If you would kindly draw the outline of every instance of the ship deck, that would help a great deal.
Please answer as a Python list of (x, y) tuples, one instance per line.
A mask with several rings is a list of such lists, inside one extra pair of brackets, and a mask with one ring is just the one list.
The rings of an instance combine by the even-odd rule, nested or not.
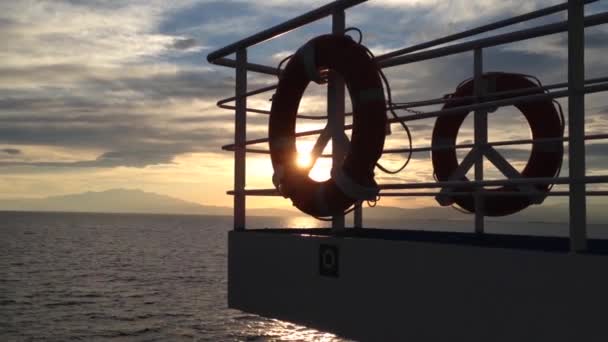
[[(328, 228), (266, 228), (264, 229), (249, 229), (244, 232), (310, 236), (376, 239), (398, 241), (422, 242), (493, 248), (505, 248), (519, 250), (539, 251), (557, 253), (570, 253), (570, 242), (568, 237), (548, 236), (540, 236), (501, 234), (492, 234), (488, 233), (480, 234), (461, 232), (432, 231), (366, 228), (334, 230)], [(588, 239), (588, 249), (582, 254), (595, 254), (608, 255), (608, 239)]]

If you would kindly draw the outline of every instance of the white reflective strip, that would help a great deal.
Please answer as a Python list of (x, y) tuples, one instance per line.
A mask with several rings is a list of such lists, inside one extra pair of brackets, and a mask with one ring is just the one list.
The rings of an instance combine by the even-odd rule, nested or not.
[(345, 174), (341, 167), (333, 168), (331, 172), (332, 177), (338, 187), (343, 193), (352, 198), (358, 200), (375, 200), (379, 192), (379, 187), (369, 187), (361, 185), (352, 180), (349, 176)]
[[(323, 213), (328, 213), (329, 210), (328, 205), (325, 198), (325, 183), (321, 183), (319, 187), (316, 192), (315, 192), (313, 201), (315, 205), (316, 208)], [(319, 215), (322, 216), (326, 216), (324, 215)]]
[(310, 80), (320, 84), (321, 81), (321, 76), (317, 67), (316, 62), (315, 50), (313, 44), (305, 44), (297, 53), (299, 56), (305, 67), (306, 72)]
[(361, 103), (364, 103), (376, 101), (385, 101), (383, 89), (381, 88), (371, 88), (369, 89), (365, 89), (359, 92), (358, 96)]

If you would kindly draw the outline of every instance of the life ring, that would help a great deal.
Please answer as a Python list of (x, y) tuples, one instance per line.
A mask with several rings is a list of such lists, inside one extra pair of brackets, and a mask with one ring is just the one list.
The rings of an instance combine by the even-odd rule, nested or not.
[[(563, 124), (562, 119), (551, 100), (547, 99), (533, 102), (515, 104), (515, 107), (523, 113), (531, 129), (532, 139), (555, 138), (563, 138)], [(554, 177), (558, 174), (561, 167), (563, 156), (563, 141), (533, 143), (529, 160), (520, 175), (525, 178), (546, 177)], [(527, 196), (484, 196), (483, 212), (484, 216), (503, 216), (512, 214), (522, 210), (535, 202), (534, 198)], [(469, 112), (464, 111), (458, 114), (441, 116), (437, 118), (433, 131), (432, 142), (433, 147), (455, 145), (459, 129)], [(504, 73), (487, 73), (482, 77), (495, 86), (495, 92), (501, 92), (522, 89), (530, 89), (530, 93), (542, 93), (543, 89), (524, 75)], [(434, 172), (438, 181), (458, 180), (449, 178), (459, 166), (455, 148), (433, 150), (432, 157)], [(461, 186), (452, 188), (456, 192), (470, 192), (470, 195), (448, 197), (447, 201), (442, 200), (439, 204), (446, 205), (456, 204), (469, 212), (475, 212), (475, 203), (472, 186)], [(474, 95), (474, 80), (468, 80), (460, 85), (451, 97), (455, 98), (469, 97)], [(494, 189), (486, 189), (486, 192), (494, 193), (520, 191), (516, 185), (508, 185)], [(474, 100), (464, 100), (448, 102), (444, 105), (444, 109), (459, 106), (472, 104)], [(541, 193), (546, 194), (550, 189), (550, 184), (532, 186)], [(490, 96), (491, 99), (503, 99), (515, 96)], [(463, 177), (459, 180), (468, 181), (467, 177)]]
[[(301, 47), (289, 61), (281, 75), (276, 92), (273, 98), (269, 122), (269, 141), (271, 158), (274, 171), (273, 180), (274, 185), (283, 196), (290, 199), (298, 209), (313, 216), (324, 217), (341, 214), (357, 201), (375, 199), (379, 191), (374, 178), (374, 168), (382, 153), (385, 138), (386, 116), (386, 104), (382, 81), (376, 64), (368, 54), (367, 49), (346, 36), (338, 35), (322, 35), (311, 40)], [(353, 125), (350, 146), (342, 166), (334, 165), (329, 180), (322, 182), (313, 181), (295, 162), (297, 153), (295, 132), (297, 112), (302, 95), (310, 81), (322, 83), (320, 72), (328, 69), (333, 70), (342, 76), (350, 94), (353, 112)]]

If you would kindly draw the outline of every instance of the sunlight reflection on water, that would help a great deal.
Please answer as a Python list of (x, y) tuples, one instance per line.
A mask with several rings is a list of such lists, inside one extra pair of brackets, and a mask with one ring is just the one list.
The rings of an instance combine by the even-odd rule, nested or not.
[(257, 321), (247, 325), (242, 334), (250, 339), (253, 337), (255, 341), (312, 341), (329, 342), (346, 341), (335, 335), (318, 331), (313, 329), (309, 329), (305, 327), (274, 319), (270, 319), (266, 322)]
[(330, 227), (332, 222), (321, 221), (315, 218), (308, 216), (299, 216), (297, 217), (292, 217), (288, 218), (287, 223), (287, 227), (292, 228), (304, 229), (309, 228), (315, 228)]
[[(55, 341), (77, 340), (90, 341), (104, 340), (137, 341), (343, 341), (339, 337), (302, 326), (233, 310), (227, 307), (227, 234), (232, 224), (232, 217), (107, 214), (18, 213), (0, 212), (0, 341), (50, 340)], [(315, 227), (325, 223), (308, 218), (281, 219), (265, 218), (251, 218), (247, 223), (257, 227)]]

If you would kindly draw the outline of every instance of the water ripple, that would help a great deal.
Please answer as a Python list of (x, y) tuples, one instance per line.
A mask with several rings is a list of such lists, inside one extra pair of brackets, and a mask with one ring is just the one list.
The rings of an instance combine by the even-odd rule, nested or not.
[[(231, 224), (230, 218), (184, 216), (15, 213), (0, 213), (0, 341), (143, 341), (338, 341), (337, 337), (299, 326), (226, 309), (226, 234)], [(280, 226), (280, 223), (260, 221), (259, 226)]]

